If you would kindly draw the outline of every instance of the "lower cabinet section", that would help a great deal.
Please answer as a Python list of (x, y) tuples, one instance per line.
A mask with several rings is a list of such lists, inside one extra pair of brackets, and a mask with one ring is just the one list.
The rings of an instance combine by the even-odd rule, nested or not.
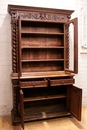
[(62, 77), (45, 78), (31, 79), (20, 79), (14, 80), (14, 78), (12, 82), (13, 84), (13, 93), (14, 93), (13, 97), (13, 101), (12, 120), (14, 125), (21, 123), (21, 126), (24, 130), (24, 123), (30, 121), (34, 121), (38, 120), (55, 118), (60, 117), (73, 115), (77, 119), (80, 121), (81, 119), (81, 114), (82, 96), (82, 89), (73, 86), (74, 82), (73, 76), (63, 76), (65, 77), (60, 78)]
[(53, 79), (55, 78), (47, 79), (38, 79), (37, 81), (35, 80), (20, 80), (19, 83), (19, 98), (20, 98), (18, 106), (18, 114), (17, 114), (14, 116), (14, 112), (12, 112), (15, 119), (13, 119), (13, 123), (15, 124), (19, 122), (21, 122), (21, 125), (24, 130), (24, 122), (39, 120), (46, 119), (54, 118), (59, 117), (68, 116), (72, 114), (74, 116), (79, 120), (81, 120), (81, 112), (82, 94), (82, 89), (78, 88), (74, 86), (73, 87), (74, 79), (70, 77), (69, 79), (69, 77), (64, 79), (59, 78)]

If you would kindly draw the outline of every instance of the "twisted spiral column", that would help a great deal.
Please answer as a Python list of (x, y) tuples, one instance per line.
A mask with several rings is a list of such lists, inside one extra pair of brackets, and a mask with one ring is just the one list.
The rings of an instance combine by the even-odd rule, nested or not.
[(14, 20), (12, 24), (12, 65), (13, 73), (17, 73), (18, 71), (18, 31), (17, 20)]
[(67, 39), (66, 44), (66, 57), (67, 61), (66, 64), (66, 68), (69, 68), (69, 25), (67, 25), (66, 32), (66, 41)]

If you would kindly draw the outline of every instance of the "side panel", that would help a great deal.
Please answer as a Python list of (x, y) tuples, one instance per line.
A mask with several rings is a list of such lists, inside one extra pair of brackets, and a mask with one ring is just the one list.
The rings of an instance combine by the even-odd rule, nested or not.
[(81, 114), (82, 100), (82, 89), (78, 88), (74, 86), (68, 86), (67, 91), (67, 108), (71, 113), (72, 115), (76, 117), (76, 120), (77, 118), (80, 122), (81, 118)]

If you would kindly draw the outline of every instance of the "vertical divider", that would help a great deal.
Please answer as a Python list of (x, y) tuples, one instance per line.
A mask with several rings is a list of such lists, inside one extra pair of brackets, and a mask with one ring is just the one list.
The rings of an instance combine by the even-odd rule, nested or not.
[(21, 76), (22, 70), (21, 55), (21, 50), (22, 52), (21, 47), (21, 21), (20, 16), (18, 20), (19, 20), (19, 76)]

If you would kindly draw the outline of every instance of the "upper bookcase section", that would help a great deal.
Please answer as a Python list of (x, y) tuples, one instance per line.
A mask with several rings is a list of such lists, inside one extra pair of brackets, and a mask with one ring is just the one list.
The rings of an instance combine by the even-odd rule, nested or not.
[[(11, 16), (11, 21), (12, 27), (11, 25), (12, 37), (12, 71), (13, 69), (12, 75), (16, 76), (20, 76), (24, 73), (30, 73), (28, 74), (33, 73), (32, 71), (39, 73), (39, 72), (44, 71), (46, 72), (46, 76), (45, 73), (43, 77), (47, 77), (52, 72), (53, 72), (53, 76), (55, 72), (52, 71), (63, 71), (70, 73), (77, 73), (78, 71), (78, 46), (77, 19), (70, 20), (71, 15), (74, 11), (75, 10), (70, 10), (56, 9), (50, 8), (32, 7), (28, 6), (12, 5), (8, 5), (8, 11)], [(73, 42), (70, 42), (71, 35), (73, 35)], [(71, 28), (72, 26), (73, 30), (71, 32)], [(43, 76), (43, 75), (38, 76), (40, 77)], [(35, 52), (37, 52), (37, 56), (36, 54)], [(72, 43), (73, 45), (70, 44)], [(58, 72), (57, 75), (58, 77)], [(49, 74), (48, 73), (49, 70)]]
[(58, 9), (48, 8), (34, 7), (26, 6), (12, 5), (8, 5), (8, 11), (9, 13), (12, 17), (12, 19), (18, 19), (20, 16), (22, 20), (23, 19), (34, 21), (51, 22), (57, 22), (57, 23), (59, 22), (64, 23), (68, 21), (69, 18), (70, 20), (70, 15), (75, 11), (73, 10), (66, 10)]

